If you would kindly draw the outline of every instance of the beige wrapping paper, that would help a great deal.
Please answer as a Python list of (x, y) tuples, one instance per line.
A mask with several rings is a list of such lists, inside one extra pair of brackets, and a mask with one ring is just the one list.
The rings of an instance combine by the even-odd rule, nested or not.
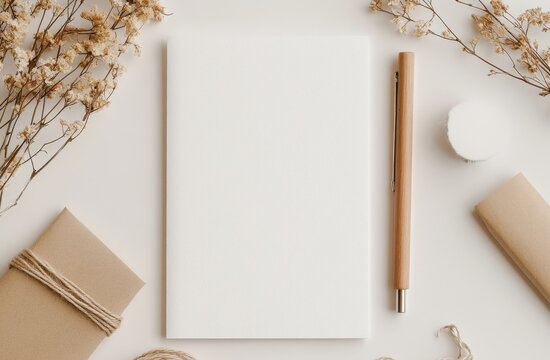
[(550, 303), (550, 208), (548, 204), (527, 180), (523, 174), (518, 174), (513, 178), (490, 195), (476, 206), (475, 210), (490, 232), (505, 251), (512, 259), (548, 302)]
[[(45, 286), (18, 270), (11, 267), (0, 280), (0, 359), (21, 360), (73, 360), (88, 359), (94, 350), (106, 336), (92, 321), (58, 295)], [(132, 299), (144, 284), (136, 275), (65, 208), (31, 248), (34, 253), (54, 267), (99, 303), (115, 314), (121, 314)]]

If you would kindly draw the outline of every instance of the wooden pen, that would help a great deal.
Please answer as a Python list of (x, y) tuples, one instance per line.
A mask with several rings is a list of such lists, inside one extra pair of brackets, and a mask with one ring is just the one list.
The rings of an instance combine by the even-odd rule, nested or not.
[(412, 170), (413, 109), (414, 67), (414, 52), (400, 52), (398, 60), (398, 71), (396, 75), (396, 104), (394, 117), (394, 139), (392, 188), (394, 205), (393, 222), (393, 230), (395, 258), (394, 286), (396, 290), (397, 312), (404, 313), (406, 309), (406, 291), (409, 287), (410, 255), (411, 194)]

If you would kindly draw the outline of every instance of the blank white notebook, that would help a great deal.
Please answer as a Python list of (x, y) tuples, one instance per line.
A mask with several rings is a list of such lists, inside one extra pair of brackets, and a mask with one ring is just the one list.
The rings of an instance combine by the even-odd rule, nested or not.
[(368, 329), (367, 184), (367, 138), (369, 85), (367, 40), (363, 37), (254, 37), (189, 35), (170, 40), (168, 47), (167, 195), (167, 338), (364, 338)]

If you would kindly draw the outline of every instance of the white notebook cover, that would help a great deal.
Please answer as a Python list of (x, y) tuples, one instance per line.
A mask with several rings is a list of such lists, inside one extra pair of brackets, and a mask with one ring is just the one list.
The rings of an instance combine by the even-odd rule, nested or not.
[(368, 325), (367, 197), (368, 43), (365, 37), (254, 37), (189, 35), (170, 40), (168, 47), (167, 197), (167, 338), (361, 338), (366, 337)]

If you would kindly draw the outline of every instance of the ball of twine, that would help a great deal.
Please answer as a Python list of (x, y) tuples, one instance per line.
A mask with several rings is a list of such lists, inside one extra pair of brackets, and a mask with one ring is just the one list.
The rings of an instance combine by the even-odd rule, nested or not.
[(188, 354), (184, 352), (172, 350), (164, 349), (156, 349), (143, 354), (133, 360), (196, 360), (195, 358)]

